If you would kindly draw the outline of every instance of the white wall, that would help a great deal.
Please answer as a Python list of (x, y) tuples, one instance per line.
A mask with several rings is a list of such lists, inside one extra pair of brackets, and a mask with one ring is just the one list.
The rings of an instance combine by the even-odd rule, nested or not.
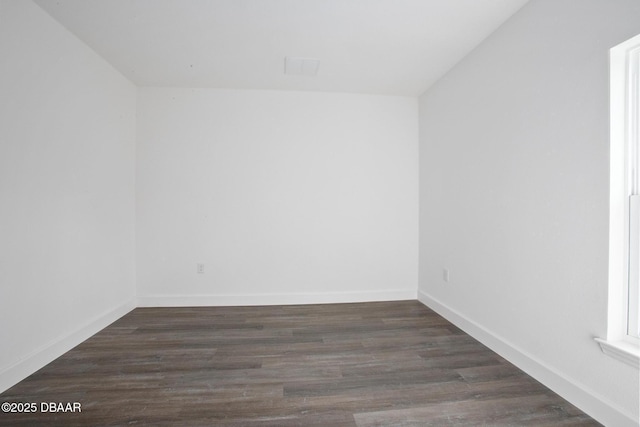
[[(137, 206), (137, 282), (141, 305), (200, 305), (328, 302), (415, 298), (417, 286), (418, 138), (417, 102), (416, 98), (292, 92), (143, 88), (138, 93)], [(196, 274), (196, 263), (205, 263), (205, 274)]]
[(133, 307), (135, 291), (134, 215), (135, 87), (29, 0), (0, 0), (0, 392), (89, 336)]
[[(609, 426), (634, 425), (638, 418), (638, 370), (602, 354), (592, 338), (606, 336), (608, 237), (608, 53), (610, 48), (640, 32), (640, 3), (636, 0), (533, 0), (420, 98), (420, 299), (453, 320)], [(450, 283), (443, 281), (443, 268), (450, 269)]]

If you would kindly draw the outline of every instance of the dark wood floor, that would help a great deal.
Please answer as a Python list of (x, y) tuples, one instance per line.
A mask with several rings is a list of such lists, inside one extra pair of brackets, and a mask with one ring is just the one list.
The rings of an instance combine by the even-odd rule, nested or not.
[(80, 402), (82, 413), (45, 413), (25, 414), (0, 414), (0, 426), (65, 425), (119, 425), (316, 426), (590, 426), (599, 424), (417, 301), (293, 306), (197, 308), (138, 308), (1, 395), (0, 402)]

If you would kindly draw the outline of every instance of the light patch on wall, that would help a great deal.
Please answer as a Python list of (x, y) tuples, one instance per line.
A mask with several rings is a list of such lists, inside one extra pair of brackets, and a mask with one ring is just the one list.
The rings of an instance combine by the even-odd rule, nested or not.
[(293, 75), (316, 76), (318, 72), (320, 60), (315, 58), (293, 57), (285, 57), (285, 74), (289, 75)]

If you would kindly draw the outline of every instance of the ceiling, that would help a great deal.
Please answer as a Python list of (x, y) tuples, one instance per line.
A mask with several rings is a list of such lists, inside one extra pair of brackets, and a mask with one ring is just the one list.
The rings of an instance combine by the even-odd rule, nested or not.
[[(416, 96), (423, 92), (528, 1), (526, 0), (34, 0), (40, 6), (138, 86), (152, 86), (327, 91)], [(316, 58), (320, 60), (317, 76), (283, 74), (286, 56)]]

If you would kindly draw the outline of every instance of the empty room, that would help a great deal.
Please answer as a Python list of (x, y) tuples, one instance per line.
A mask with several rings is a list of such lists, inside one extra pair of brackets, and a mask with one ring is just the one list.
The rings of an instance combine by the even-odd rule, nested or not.
[(215, 426), (639, 426), (640, 415), (640, 0), (0, 0), (0, 426), (210, 425)]

